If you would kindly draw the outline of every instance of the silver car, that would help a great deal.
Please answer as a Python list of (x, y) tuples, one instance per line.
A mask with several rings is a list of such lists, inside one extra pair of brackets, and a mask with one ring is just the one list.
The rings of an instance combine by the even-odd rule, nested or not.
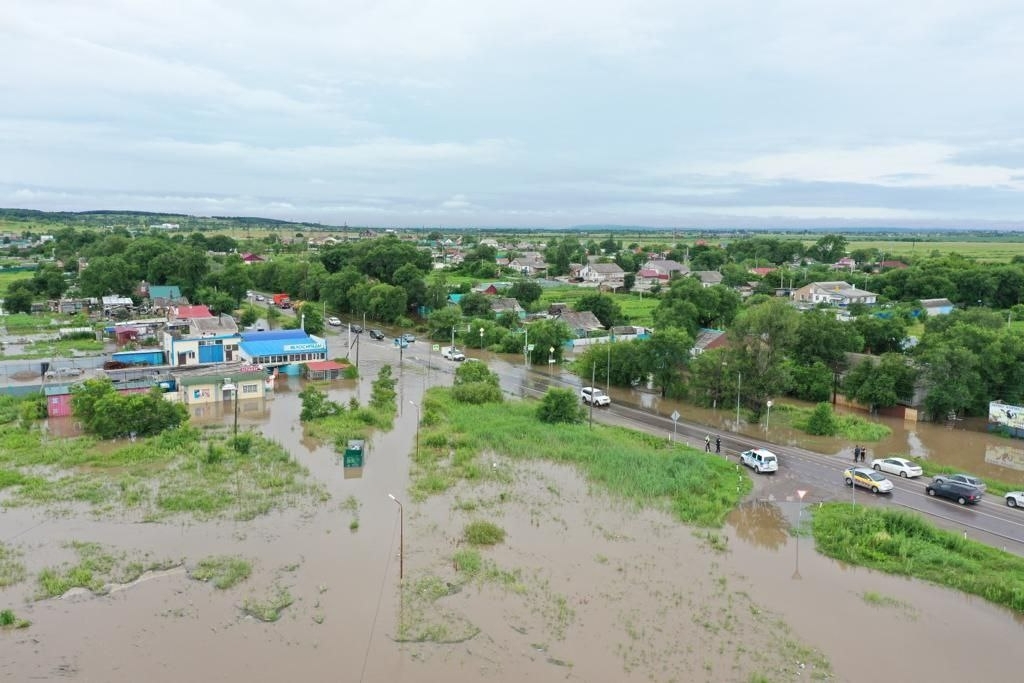
[(980, 478), (964, 473), (957, 473), (955, 474), (944, 474), (933, 476), (933, 482), (938, 483), (949, 481), (964, 484), (978, 488), (983, 492), (986, 491), (986, 484)]

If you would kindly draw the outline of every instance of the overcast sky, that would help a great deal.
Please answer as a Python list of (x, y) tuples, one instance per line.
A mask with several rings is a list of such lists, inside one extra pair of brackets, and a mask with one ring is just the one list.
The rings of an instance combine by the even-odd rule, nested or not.
[(1019, 0), (883, 0), (877, 1), (765, 0), (492, 0), (4, 0), (0, 26), (0, 206), (63, 210), (128, 209), (216, 215), (248, 215), (373, 226), (565, 226), (600, 223), (661, 226), (874, 225), (1024, 225), (1024, 4)]

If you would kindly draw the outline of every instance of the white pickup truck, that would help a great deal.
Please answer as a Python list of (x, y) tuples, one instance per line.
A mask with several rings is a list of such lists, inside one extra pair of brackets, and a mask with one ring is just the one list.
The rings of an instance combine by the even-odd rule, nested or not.
[(457, 361), (461, 362), (467, 360), (464, 354), (456, 348), (450, 346), (448, 347), (443, 347), (441, 351), (442, 357), (448, 360)]
[(589, 387), (584, 387), (581, 389), (580, 396), (584, 403), (600, 406), (606, 406), (610, 405), (611, 401), (610, 397), (601, 390), (597, 388)]

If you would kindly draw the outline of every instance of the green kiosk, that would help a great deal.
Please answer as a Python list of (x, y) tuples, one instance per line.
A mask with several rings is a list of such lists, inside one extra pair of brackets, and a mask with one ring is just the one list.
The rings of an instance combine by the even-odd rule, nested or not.
[(364, 449), (365, 445), (363, 440), (349, 440), (343, 458), (343, 467), (347, 469), (352, 468), (362, 468), (364, 464)]

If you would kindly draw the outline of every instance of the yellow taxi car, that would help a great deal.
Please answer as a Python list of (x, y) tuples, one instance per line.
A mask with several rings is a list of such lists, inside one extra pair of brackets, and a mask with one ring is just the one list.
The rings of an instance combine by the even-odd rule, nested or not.
[(888, 493), (892, 491), (894, 487), (893, 483), (878, 472), (872, 469), (864, 467), (846, 469), (843, 474), (847, 486), (858, 486), (869, 489), (874, 493)]

